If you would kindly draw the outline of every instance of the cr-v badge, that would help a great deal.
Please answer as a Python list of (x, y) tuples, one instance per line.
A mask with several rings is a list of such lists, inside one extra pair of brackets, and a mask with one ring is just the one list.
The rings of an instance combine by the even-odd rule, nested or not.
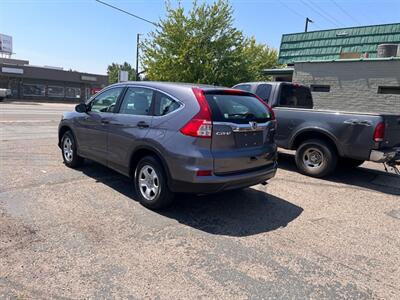
[(222, 131), (220, 132), (216, 132), (216, 135), (221, 136), (227, 136), (231, 134), (231, 131)]

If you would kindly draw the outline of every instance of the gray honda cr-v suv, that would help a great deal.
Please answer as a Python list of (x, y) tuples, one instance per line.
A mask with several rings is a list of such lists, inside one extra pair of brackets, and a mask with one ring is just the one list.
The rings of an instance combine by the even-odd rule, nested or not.
[(203, 194), (247, 187), (255, 184), (264, 183), (275, 175), (277, 166), (277, 149), (274, 139), (276, 123), (273, 112), (262, 100), (250, 93), (232, 89), (201, 85), (153, 82), (127, 82), (109, 86), (94, 96), (86, 103), (77, 105), (75, 111), (64, 114), (59, 126), (59, 144), (65, 164), (70, 167), (77, 167), (86, 158), (96, 161), (132, 178), (140, 202), (148, 208), (157, 209), (167, 206), (171, 202), (174, 193), (178, 192)]

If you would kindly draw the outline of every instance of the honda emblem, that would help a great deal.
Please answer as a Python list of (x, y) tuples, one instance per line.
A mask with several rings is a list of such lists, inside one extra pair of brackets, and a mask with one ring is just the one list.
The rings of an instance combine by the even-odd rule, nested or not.
[(252, 130), (256, 130), (258, 126), (257, 122), (251, 121), (249, 123), (252, 129)]

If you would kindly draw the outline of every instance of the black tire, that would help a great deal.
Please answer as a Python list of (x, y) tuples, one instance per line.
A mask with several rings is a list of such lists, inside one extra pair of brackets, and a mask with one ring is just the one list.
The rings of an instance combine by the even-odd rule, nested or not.
[[(77, 152), (77, 145), (74, 136), (71, 131), (66, 131), (63, 135), (61, 139), (61, 151), (63, 159), (65, 165), (71, 168), (75, 168), (79, 166), (83, 163), (83, 158), (78, 155)], [(67, 153), (66, 151), (68, 147), (70, 141), (71, 143), (70, 148), (73, 152)]]
[[(169, 206), (173, 202), (174, 194), (169, 189), (167, 183), (167, 178), (166, 173), (162, 165), (158, 159), (152, 156), (144, 156), (139, 162), (136, 167), (133, 178), (134, 182), (135, 190), (141, 204), (149, 209), (156, 210), (163, 209)], [(155, 172), (156, 178), (149, 176)]]
[(361, 165), (365, 162), (364, 160), (360, 160), (347, 158), (340, 158), (338, 164), (339, 162), (339, 166), (344, 169), (350, 169), (355, 168)]
[(309, 176), (320, 178), (324, 177), (330, 174), (335, 170), (337, 163), (338, 158), (336, 153), (332, 146), (326, 142), (322, 140), (317, 139), (305, 140), (297, 149), (295, 159), (298, 170), (302, 173)]

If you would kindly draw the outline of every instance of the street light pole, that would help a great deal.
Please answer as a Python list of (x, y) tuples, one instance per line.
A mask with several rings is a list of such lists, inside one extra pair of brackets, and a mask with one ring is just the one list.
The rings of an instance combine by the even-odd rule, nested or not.
[(313, 21), (307, 17), (306, 19), (305, 26), (305, 32), (309, 31), (308, 30), (308, 23), (313, 23)]
[(140, 35), (142, 35), (138, 33), (137, 36), (136, 53), (136, 81), (139, 81), (139, 69), (138, 71), (139, 63), (139, 51), (140, 39)]

